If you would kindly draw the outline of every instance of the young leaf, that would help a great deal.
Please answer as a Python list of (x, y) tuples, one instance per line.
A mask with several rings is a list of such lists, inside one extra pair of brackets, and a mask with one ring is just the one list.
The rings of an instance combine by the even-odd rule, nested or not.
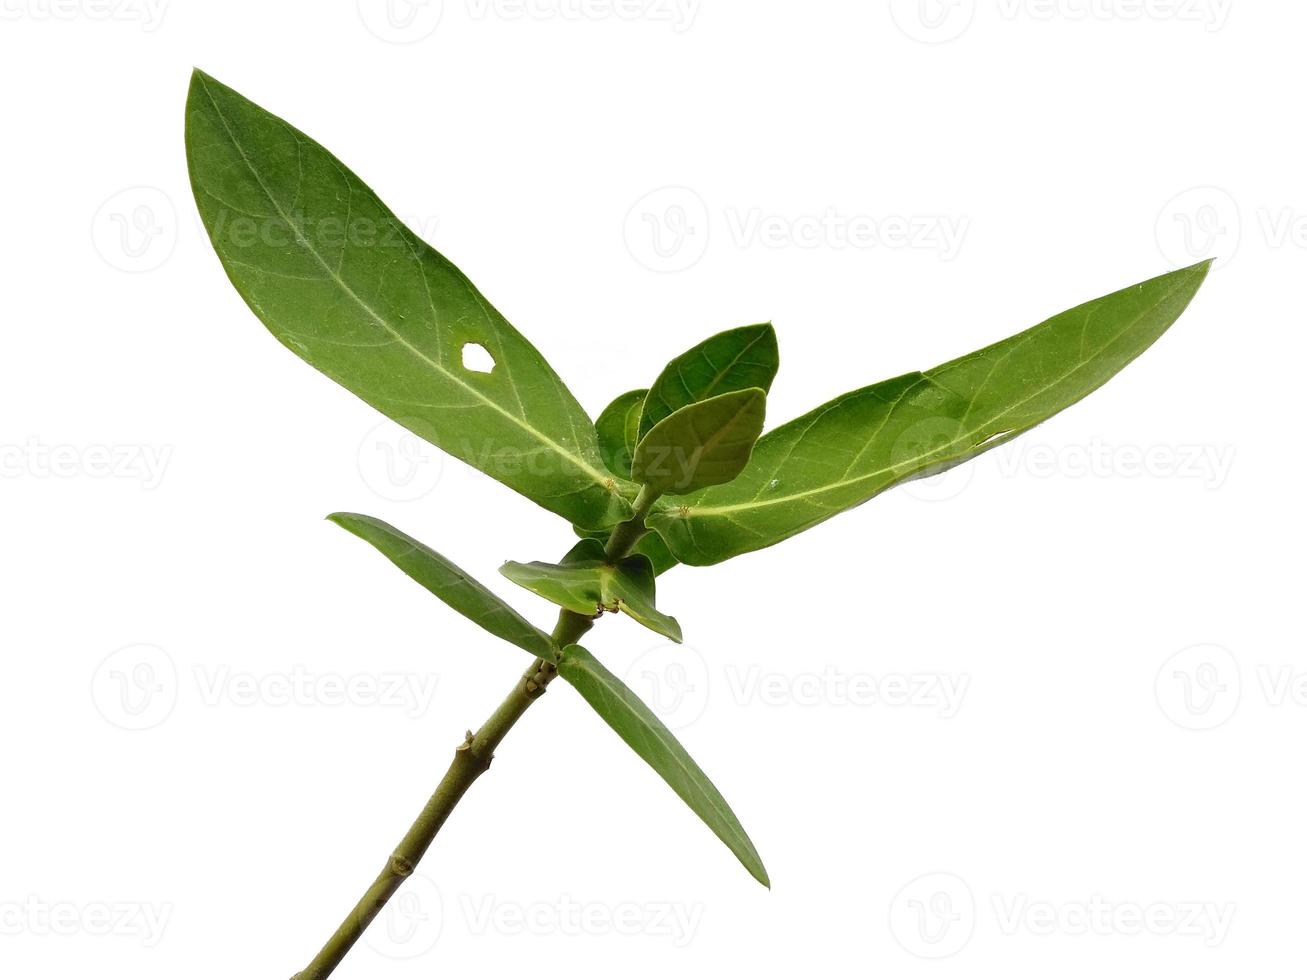
[[(186, 148), (194, 196), (209, 237), (233, 285), (276, 338), (300, 357), (403, 426), (560, 515), (588, 526), (606, 526), (630, 515), (622, 490), (635, 492), (605, 470), (590, 419), (538, 351), (499, 314), (457, 268), (406, 228), (363, 182), (317, 142), (198, 70), (193, 76), (187, 104)], [(488, 355), (494, 366), (484, 372), (473, 362)]]
[(433, 550), (381, 520), (363, 515), (350, 513), (334, 513), (327, 519), (371, 544), (410, 577), (448, 605), (491, 633), (546, 661), (557, 662), (557, 651), (550, 637), (532, 625), (476, 580)]
[(1056, 316), (1024, 332), (923, 373), (915, 372), (846, 394), (773, 431), (758, 442), (747, 469), (730, 485), (710, 489), (674, 506), (661, 506), (648, 518), (681, 562), (704, 566), (778, 542), (861, 503), (896, 483), (955, 465), (1024, 432), (1094, 391), (1152, 344), (1183, 312), (1205, 277), (1210, 263), (1204, 262), (1107, 295)]
[(571, 645), (563, 651), (558, 668), (560, 674), (641, 759), (650, 765), (691, 809), (737, 857), (753, 877), (765, 886), (770, 887), (769, 877), (753, 844), (721, 794), (668, 729), (632, 691), (582, 647)]
[(593, 616), (603, 611), (624, 612), (642, 625), (678, 643), (682, 641), (681, 629), (675, 619), (658, 611), (655, 605), (655, 572), (649, 559), (641, 555), (630, 556), (615, 564), (604, 561), (603, 546), (593, 539), (583, 539), (557, 564), (538, 562), (525, 563), (507, 562), (499, 570), (511, 581), (564, 608), (585, 615)]
[(672, 360), (655, 381), (644, 400), (638, 427), (638, 438), (642, 438), (660, 421), (680, 408), (721, 394), (752, 388), (768, 391), (780, 365), (775, 332), (770, 322), (729, 330), (716, 334)]
[(638, 389), (619, 396), (603, 410), (595, 423), (601, 454), (610, 471), (623, 478), (629, 478), (632, 458), (637, 442), (637, 432), (642, 407), (648, 390)]
[(664, 494), (685, 494), (701, 488), (731, 481), (743, 470), (764, 424), (766, 395), (759, 387), (720, 395), (682, 407), (657, 423), (639, 443), (633, 459), (632, 474), (634, 479)]

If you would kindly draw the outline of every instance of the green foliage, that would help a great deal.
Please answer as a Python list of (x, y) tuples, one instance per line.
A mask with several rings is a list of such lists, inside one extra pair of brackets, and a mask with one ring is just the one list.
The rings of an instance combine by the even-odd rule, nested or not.
[[(404, 844), (418, 857), (506, 732), (551, 678), (550, 664), (644, 761), (652, 766), (762, 883), (769, 881), (755, 848), (718, 791), (649, 708), (575, 641), (604, 612), (621, 612), (679, 643), (681, 627), (655, 607), (655, 576), (676, 564), (705, 565), (772, 545), (859, 504), (898, 483), (951, 467), (1026, 431), (1097, 389), (1159, 338), (1186, 308), (1208, 272), (1209, 262), (1170, 273), (1071, 309), (1008, 339), (924, 372), (914, 372), (847, 393), (761, 437), (767, 397), (778, 364), (776, 337), (770, 323), (725, 330), (672, 360), (649, 388), (621, 394), (592, 423), (552, 368), (451, 263), (407, 229), (361, 180), (310, 138), (203, 73), (195, 72), (187, 104), (186, 146), (194, 197), (214, 248), (236, 290), (279, 342), (395, 421), (569, 521), (582, 539), (561, 562), (507, 563), (501, 570), (511, 580), (563, 607), (554, 635), (543, 633), (444, 557), (377, 518), (337, 513), (329, 519), (368, 542), (419, 584), (482, 627), (538, 659), (497, 713), (460, 750), (461, 758)], [(329, 971), (393, 889), (385, 872), (320, 957)], [(487, 372), (464, 360), (477, 347), (494, 361)]]
[(666, 727), (632, 691), (582, 647), (573, 645), (564, 649), (558, 668), (560, 674), (639, 757), (649, 764), (737, 857), (753, 877), (770, 888), (769, 877), (752, 842), (722, 795)]
[(632, 478), (660, 494), (687, 494), (699, 489), (733, 480), (745, 466), (764, 425), (766, 394), (761, 388), (750, 388), (711, 397), (676, 410), (656, 423), (639, 442), (632, 462)]
[(675, 619), (658, 611), (655, 605), (655, 570), (649, 558), (635, 554), (611, 564), (605, 559), (603, 546), (595, 539), (584, 539), (559, 563), (532, 562), (528, 563), (507, 562), (499, 570), (509, 580), (566, 609), (585, 615), (594, 616), (606, 611), (623, 612), (647, 628), (679, 643), (683, 640), (680, 627)]
[(1064, 312), (1024, 332), (923, 373), (915, 372), (848, 393), (769, 433), (758, 442), (747, 468), (732, 482), (659, 508), (648, 522), (662, 534), (674, 555), (686, 564), (705, 565), (771, 545), (865, 501), (897, 483), (955, 465), (1024, 432), (1094, 391), (1152, 344), (1183, 312), (1205, 277), (1209, 263), (1202, 263), (1116, 292)]

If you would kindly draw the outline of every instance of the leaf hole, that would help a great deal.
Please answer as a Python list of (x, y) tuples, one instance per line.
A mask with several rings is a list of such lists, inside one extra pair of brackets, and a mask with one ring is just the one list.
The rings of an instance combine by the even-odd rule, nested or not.
[(1002, 440), (1012, 432), (1010, 428), (990, 435), (975, 446), (974, 450), (978, 452), (989, 448), (994, 444)]
[(464, 368), (469, 371), (488, 374), (492, 372), (496, 365), (495, 359), (485, 347), (478, 343), (470, 342), (464, 345), (461, 350), (461, 361)]

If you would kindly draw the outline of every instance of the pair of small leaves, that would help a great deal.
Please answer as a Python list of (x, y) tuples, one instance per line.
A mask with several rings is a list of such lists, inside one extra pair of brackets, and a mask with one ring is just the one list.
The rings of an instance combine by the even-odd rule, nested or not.
[(742, 327), (716, 334), (670, 361), (649, 389), (628, 392), (616, 398), (600, 415), (596, 423), (601, 453), (615, 474), (647, 485), (661, 494), (683, 494), (733, 479), (745, 465), (762, 428), (765, 412), (765, 398), (779, 366), (775, 329), (768, 323)]
[[(721, 794), (676, 738), (636, 694), (584, 649), (573, 645), (560, 651), (551, 638), (530, 624), (493, 593), (435, 551), (380, 520), (359, 514), (337, 513), (328, 519), (368, 542), (432, 594), (491, 633), (556, 666), (561, 677), (574, 688), (616, 734), (646, 762), (736, 856), (759, 882), (769, 886), (768, 875), (752, 842)], [(583, 542), (569, 559), (575, 569), (593, 560), (592, 542)], [(652, 570), (646, 565), (637, 577), (644, 577), (652, 600)]]
[[(722, 331), (669, 361), (650, 389), (637, 389), (618, 396), (599, 416), (595, 423), (601, 453), (613, 474), (646, 482), (659, 493), (686, 493), (734, 478), (743, 467), (761, 431), (765, 413), (765, 397), (780, 365), (775, 331), (769, 322)], [(650, 557), (657, 575), (678, 563), (658, 533), (648, 533), (634, 550)], [(579, 536), (604, 538), (604, 531), (578, 531)]]
[(671, 360), (659, 375), (644, 398), (637, 427), (637, 440), (642, 439), (662, 420), (684, 408), (723, 394), (755, 388), (768, 392), (779, 368), (779, 355), (775, 330), (769, 322), (732, 329), (716, 334)]
[(585, 615), (593, 616), (604, 611), (623, 612), (647, 628), (679, 643), (683, 641), (680, 626), (674, 618), (658, 611), (655, 604), (655, 567), (645, 555), (633, 555), (612, 564), (606, 560), (603, 545), (591, 537), (579, 542), (560, 563), (531, 562), (527, 563), (507, 562), (499, 570), (509, 580), (566, 609)]

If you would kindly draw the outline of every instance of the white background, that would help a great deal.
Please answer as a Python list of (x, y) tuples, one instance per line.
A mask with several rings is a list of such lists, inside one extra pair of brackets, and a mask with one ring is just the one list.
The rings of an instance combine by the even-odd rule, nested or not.
[(677, 799), (561, 684), (525, 719), (429, 853), (419, 885), (339, 970), (340, 978), (693, 976), (1038, 977), (1287, 975), (1301, 965), (1305, 854), (1300, 747), (1305, 720), (1301, 623), (1301, 281), (1307, 225), (1301, 97), (1302, 5), (1241, 0), (927, 0), (875, 4), (628, 0), (382, 2), (0, 0), (4, 314), (0, 382), (3, 810), (0, 822), (0, 973), (7, 977), (286, 978), (305, 964), (380, 866), (445, 767), (453, 746), (490, 711), (527, 662), (448, 610), (322, 516), (339, 508), (373, 513), (432, 543), (547, 626), (551, 609), (495, 576), (500, 561), (556, 558), (571, 537), (562, 522), (472, 470), (418, 445), (276, 344), (233, 292), (196, 223), (182, 152), (183, 103), (191, 65), (199, 65), (332, 148), (537, 343), (592, 413), (711, 331), (772, 318), (784, 357), (769, 410), (777, 424), (840, 392), (974, 349), (1082, 301), (1215, 253), (1223, 260), (1178, 326), (1106, 388), (1025, 437), (934, 483), (911, 484), (786, 544), (708, 570), (677, 569), (660, 581), (660, 605), (680, 618), (689, 642), (673, 650), (629, 621), (605, 620), (588, 645), (658, 706), (735, 807), (766, 860), (775, 888), (760, 889)]

